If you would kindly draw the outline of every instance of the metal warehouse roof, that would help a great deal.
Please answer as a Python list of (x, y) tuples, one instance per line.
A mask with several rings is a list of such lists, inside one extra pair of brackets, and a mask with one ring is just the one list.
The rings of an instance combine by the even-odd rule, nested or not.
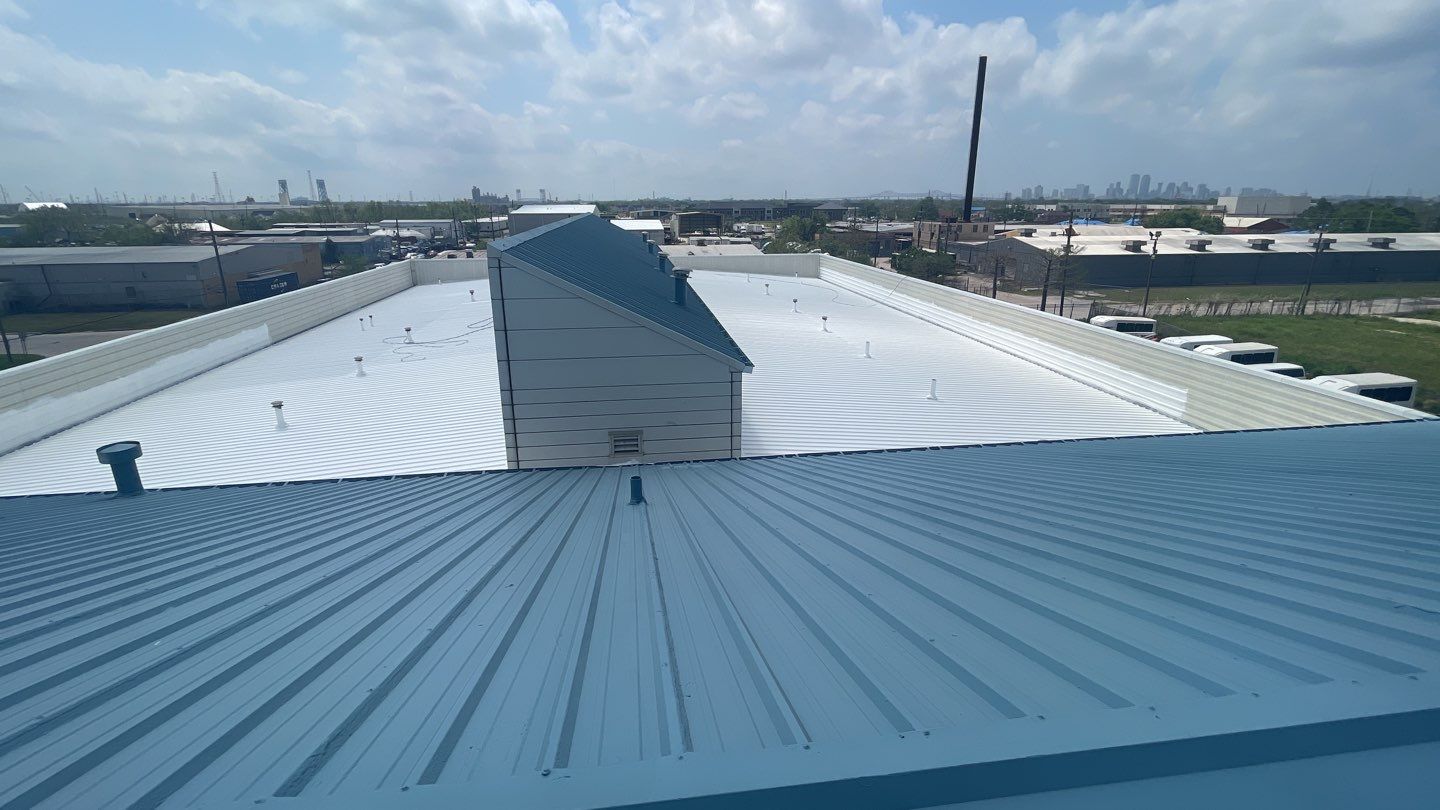
[[(746, 456), (1066, 438), (1192, 432), (1194, 428), (868, 298), (841, 289), (823, 280), (701, 271), (690, 280), (756, 364), (745, 380), (742, 403), (742, 451)], [(929, 400), (931, 378), (937, 381), (938, 399)], [(871, 358), (865, 358), (866, 341), (870, 341)]]
[(625, 231), (657, 231), (664, 230), (664, 223), (657, 219), (616, 219), (609, 222)]
[[(1259, 238), (1274, 240), (1267, 250), (1271, 253), (1312, 253), (1315, 247), (1310, 242), (1317, 234), (1180, 234), (1177, 230), (1163, 229), (1164, 234), (1159, 241), (1160, 255), (1200, 255), (1230, 253), (1261, 253), (1250, 246), (1249, 240)], [(1335, 240), (1325, 252), (1368, 252), (1379, 253), (1385, 250), (1402, 251), (1440, 251), (1440, 233), (1327, 233), (1325, 238)], [(1084, 248), (1082, 255), (1124, 255), (1149, 256), (1148, 242), (1142, 254), (1128, 251), (1123, 248), (1124, 237), (1082, 235), (1071, 238), (1071, 245)], [(1061, 230), (1057, 236), (1011, 237), (1041, 250), (1063, 248), (1067, 240)], [(1211, 241), (1204, 252), (1191, 250), (1185, 242), (1196, 237)], [(1387, 249), (1370, 246), (1369, 239), (1387, 236), (1396, 240)]]
[[(505, 467), (500, 398), (486, 279), (416, 287), (0, 457), (0, 496), (109, 489), (109, 471), (95, 459), (94, 448), (121, 439), (140, 441), (146, 452), (141, 462), (147, 486), (168, 487), (497, 469)], [(1194, 428), (959, 334), (817, 279), (695, 271), (690, 280), (725, 327), (753, 356), (757, 368), (746, 377), (742, 402), (742, 453), (746, 456), (1188, 432)], [(283, 400), (289, 429), (276, 435), (269, 402)], [(367, 377), (354, 378), (352, 356), (364, 355)], [(404, 325), (412, 325), (419, 347), (402, 346)], [(362, 332), (357, 317), (375, 315), (376, 327)], [(937, 378), (938, 400), (928, 400), (930, 378)], [(863, 358), (865, 340), (872, 341), (872, 360)], [(828, 332), (821, 332), (819, 315), (829, 315)], [(799, 297), (801, 314), (792, 313), (790, 299)]]
[[(283, 796), (331, 806), (594, 807), (712, 795), (743, 807), (918, 806), (1422, 742), (1440, 738), (1440, 424), (1399, 424), (885, 453), (168, 491), (125, 500), (89, 495), (0, 500), (0, 639), (0, 801), (9, 806), (293, 806)], [(643, 475), (646, 503), (628, 506), (628, 475)]]
[(693, 296), (685, 306), (677, 306), (673, 300), (674, 281), (667, 270), (660, 267), (652, 244), (616, 227), (595, 215), (589, 215), (555, 222), (487, 244), (488, 255), (501, 257), (501, 265), (512, 259), (603, 300), (728, 359), (733, 364), (749, 367), (751, 362), (699, 296)]
[[(108, 469), (97, 463), (94, 448), (120, 439), (140, 441), (145, 453), (141, 463), (147, 486), (168, 487), (504, 468), (505, 451), (487, 281), (480, 280), (413, 288), (89, 420), (74, 427), (0, 457), (0, 495), (104, 490), (111, 487)], [(270, 402), (283, 400), (288, 429), (277, 433)], [(356, 378), (353, 356), (363, 355), (366, 377)], [(412, 326), (414, 344), (403, 344), (405, 326)]]
[(510, 212), (510, 214), (562, 214), (575, 215), (594, 214), (598, 210), (596, 205), (590, 204), (529, 204), (520, 207)]
[[(116, 263), (127, 264), (194, 263), (214, 258), (214, 249), (210, 246), (111, 246), (103, 247), (0, 248), (0, 266), (11, 265)], [(245, 245), (221, 246), (220, 251), (223, 255), (246, 249)]]

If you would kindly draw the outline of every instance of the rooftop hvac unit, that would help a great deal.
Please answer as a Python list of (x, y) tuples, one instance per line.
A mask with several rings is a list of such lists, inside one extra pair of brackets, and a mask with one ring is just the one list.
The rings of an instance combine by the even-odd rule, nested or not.
[(1248, 243), (1251, 248), (1257, 250), (1269, 250), (1270, 247), (1276, 240), (1268, 238), (1252, 238), (1247, 240)]
[(1246, 365), (1273, 363), (1277, 361), (1278, 348), (1273, 345), (1249, 342), (1217, 344), (1199, 346), (1194, 349), (1195, 353), (1205, 355)]
[(1361, 373), (1355, 374), (1320, 376), (1313, 378), (1311, 382), (1326, 388), (1348, 392), (1369, 398), (1408, 407), (1413, 406), (1417, 381), (1413, 379), (1388, 373)]
[(1188, 350), (1193, 350), (1201, 346), (1233, 343), (1232, 339), (1226, 336), (1213, 334), (1195, 335), (1163, 338), (1160, 343)]
[(1367, 242), (1371, 247), (1381, 249), (1389, 249), (1397, 240), (1392, 237), (1370, 237)]
[(1122, 240), (1122, 246), (1124, 250), (1137, 253), (1143, 252), (1144, 247), (1146, 243), (1145, 240), (1140, 239)]
[(1336, 239), (1328, 237), (1315, 237), (1307, 240), (1309, 245), (1313, 247), (1317, 247), (1322, 250), (1328, 249), (1335, 244)]
[(1088, 322), (1095, 326), (1132, 335), (1149, 336), (1156, 334), (1156, 320), (1150, 318), (1131, 316), (1094, 316)]
[(1206, 251), (1207, 247), (1212, 244), (1212, 240), (1208, 239), (1196, 238), (1186, 240), (1187, 248), (1194, 251), (1202, 252)]

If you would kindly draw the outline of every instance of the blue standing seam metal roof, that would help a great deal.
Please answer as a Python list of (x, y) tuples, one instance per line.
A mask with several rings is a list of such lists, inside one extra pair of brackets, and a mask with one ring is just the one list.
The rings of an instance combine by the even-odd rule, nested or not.
[(742, 368), (753, 368), (753, 364), (692, 287), (688, 289), (686, 306), (678, 306), (673, 302), (674, 278), (657, 264), (663, 257), (651, 251), (646, 241), (592, 214), (557, 221), (525, 232), (488, 243), (490, 254), (517, 259), (644, 319), (718, 353)]
[[(1399, 744), (1440, 738), (1440, 424), (1393, 424), (692, 463), (155, 491), (134, 499), (78, 494), (0, 500), (0, 807), (281, 805), (457, 807), (482, 795), (495, 806), (598, 807), (712, 796), (716, 806), (908, 806)], [(630, 475), (642, 475), (645, 504), (628, 505)]]

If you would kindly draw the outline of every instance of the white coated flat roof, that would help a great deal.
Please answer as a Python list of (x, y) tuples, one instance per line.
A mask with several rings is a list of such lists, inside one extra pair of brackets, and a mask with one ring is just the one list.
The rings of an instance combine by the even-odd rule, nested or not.
[(518, 214), (560, 214), (579, 215), (597, 212), (597, 206), (590, 204), (531, 204), (523, 206), (509, 213), (513, 215)]
[(657, 219), (615, 219), (610, 222), (623, 230), (632, 231), (663, 231), (665, 226), (663, 222)]
[[(860, 295), (847, 292), (821, 279), (695, 271), (689, 281), (756, 366), (744, 379), (742, 401), (742, 453), (749, 456), (1115, 436), (1196, 432), (1189, 426)], [(938, 399), (928, 400), (931, 378), (937, 379)], [(871, 342), (871, 360), (864, 357), (866, 340)], [(794, 299), (798, 297), (800, 314), (792, 312)]]
[[(360, 477), (505, 468), (505, 456), (496, 359), (487, 280), (478, 280), (414, 287), (0, 457), (0, 496), (114, 489), (109, 469), (97, 462), (95, 448), (117, 440), (140, 441), (144, 454), (138, 462), (146, 488)], [(271, 400), (283, 400), (287, 431), (275, 431)], [(364, 356), (365, 378), (356, 378), (353, 356)], [(403, 345), (403, 327), (409, 325), (418, 344)], [(375, 328), (361, 332), (361, 316), (374, 316)]]
[[(94, 448), (120, 439), (142, 443), (141, 473), (149, 488), (504, 469), (506, 462), (487, 280), (415, 287), (1, 457), (0, 496), (112, 489), (109, 470), (96, 461)], [(696, 271), (690, 282), (757, 366), (744, 380), (742, 453), (751, 456), (1193, 432), (1194, 428), (819, 279)], [(275, 432), (271, 400), (284, 400), (288, 430)], [(354, 355), (365, 356), (366, 378), (354, 377)], [(412, 325), (417, 346), (402, 345), (404, 325)], [(360, 331), (361, 316), (375, 315), (376, 328)], [(931, 377), (937, 379), (938, 399), (928, 399)], [(864, 359), (864, 341), (872, 342), (872, 359)], [(792, 313), (791, 298), (800, 298), (801, 314)]]

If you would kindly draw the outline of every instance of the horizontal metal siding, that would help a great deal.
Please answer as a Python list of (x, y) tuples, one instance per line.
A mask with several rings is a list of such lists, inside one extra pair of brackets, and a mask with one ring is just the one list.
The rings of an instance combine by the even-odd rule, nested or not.
[[(1183, 737), (1167, 718), (1203, 704), (1219, 726), (1242, 727), (1274, 702), (1293, 704), (1321, 686), (1348, 684), (1340, 700), (1403, 690), (1440, 666), (1440, 428), (1430, 422), (1390, 425), (689, 464), (161, 492), (126, 501), (87, 495), (0, 501), (0, 628), (0, 801), (23, 805), (210, 806), (343, 791), (377, 797), (432, 783), (520, 790), (527, 806), (564, 802), (551, 780), (602, 793), (629, 782), (602, 769), (651, 762), (665, 791), (719, 792), (750, 779), (738, 755), (811, 745), (822, 751), (948, 727), (1018, 752), (1051, 746), (1056, 727), (1123, 745), (1106, 731), (1133, 714)], [(628, 506), (630, 474), (644, 478), (646, 505)]]

